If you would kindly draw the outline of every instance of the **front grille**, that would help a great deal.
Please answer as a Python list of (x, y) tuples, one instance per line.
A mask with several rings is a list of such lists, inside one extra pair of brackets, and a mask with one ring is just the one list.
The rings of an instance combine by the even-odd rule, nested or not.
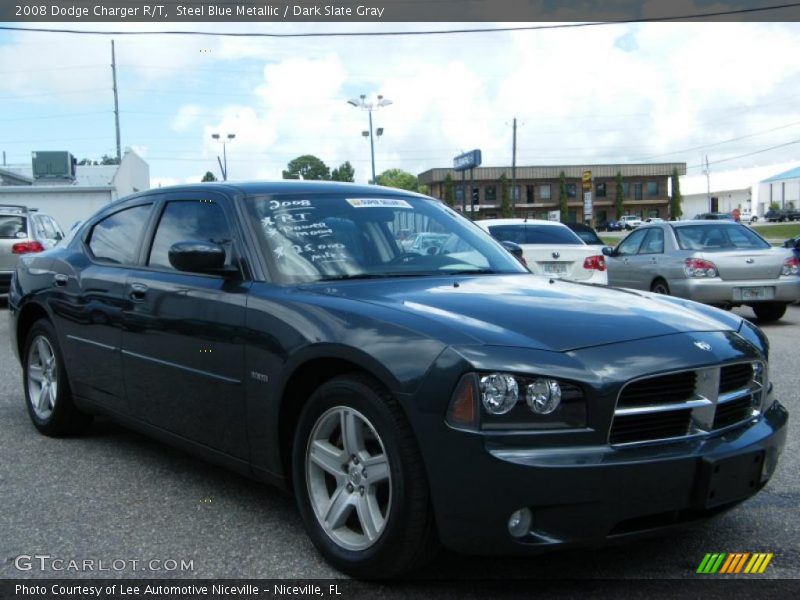
[(745, 362), (665, 374), (634, 381), (624, 386), (620, 393), (609, 433), (609, 443), (614, 444), (625, 444), (679, 438), (689, 435), (700, 435), (742, 423), (757, 415), (763, 391), (763, 384), (754, 379), (754, 362)]
[(753, 395), (747, 395), (745, 397), (718, 405), (713, 422), (713, 429), (720, 429), (748, 419), (753, 416)]
[(634, 442), (644, 439), (652, 440), (657, 439), (667, 439), (687, 435), (691, 422), (691, 409), (619, 416), (615, 419), (611, 434), (610, 443), (619, 444)]
[(696, 384), (696, 371), (685, 371), (637, 381), (625, 387), (619, 399), (618, 406), (625, 407), (643, 406), (681, 402), (688, 400), (693, 396)]
[(751, 363), (742, 363), (733, 365), (722, 367), (720, 377), (720, 384), (719, 389), (720, 393), (725, 393), (746, 387), (753, 375), (753, 371)]

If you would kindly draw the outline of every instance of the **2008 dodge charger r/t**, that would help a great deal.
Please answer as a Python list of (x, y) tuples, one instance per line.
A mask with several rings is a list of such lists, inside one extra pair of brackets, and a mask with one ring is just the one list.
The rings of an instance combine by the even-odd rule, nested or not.
[[(570, 282), (532, 275), (498, 242), (438, 200), (389, 188), (305, 182), (186, 185), (142, 192), (104, 207), (53, 250), (21, 257), (12, 281), (9, 304), (13, 345), (21, 361), (29, 416), (42, 433), (56, 436), (82, 431), (95, 413), (108, 415), (124, 424), (252, 476), (292, 489), (309, 535), (320, 552), (341, 571), (363, 578), (390, 577), (427, 561), (439, 544), (462, 552), (510, 554), (629, 538), (719, 513), (758, 492), (773, 474), (786, 435), (787, 411), (772, 397), (766, 337), (757, 327), (733, 314), (668, 296)], [(401, 241), (420, 232), (438, 241), (413, 251)]]

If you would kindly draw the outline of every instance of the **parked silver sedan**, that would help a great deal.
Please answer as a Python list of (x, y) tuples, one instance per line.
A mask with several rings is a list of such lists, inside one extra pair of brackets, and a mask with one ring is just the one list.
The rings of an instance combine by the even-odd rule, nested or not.
[(726, 308), (743, 305), (751, 306), (759, 320), (769, 321), (781, 319), (788, 304), (800, 299), (800, 260), (788, 249), (774, 248), (755, 232), (741, 224), (725, 221), (685, 221), (648, 224), (636, 229), (614, 248), (604, 247), (608, 272), (609, 285), (646, 290), (673, 295)]

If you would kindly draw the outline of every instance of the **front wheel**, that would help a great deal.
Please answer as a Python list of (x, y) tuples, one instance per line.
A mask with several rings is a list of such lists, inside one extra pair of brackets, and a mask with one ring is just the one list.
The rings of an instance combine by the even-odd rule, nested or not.
[(55, 330), (47, 320), (39, 320), (32, 326), (26, 340), (23, 356), (23, 371), (25, 398), (30, 418), (35, 426), (41, 433), (51, 436), (62, 436), (80, 432), (91, 422), (92, 417), (78, 410), (74, 405)]
[(769, 322), (778, 320), (783, 317), (787, 308), (787, 303), (770, 302), (772, 303), (767, 303), (753, 304), (751, 307), (759, 321)]
[(361, 374), (335, 378), (325, 383), (313, 394), (302, 411), (295, 435), (293, 450), (293, 480), (299, 510), (310, 537), (321, 554), (336, 568), (352, 576), (364, 579), (375, 579), (396, 576), (422, 565), (431, 557), (436, 544), (428, 487), (420, 453), (412, 431), (397, 401), (375, 381)]

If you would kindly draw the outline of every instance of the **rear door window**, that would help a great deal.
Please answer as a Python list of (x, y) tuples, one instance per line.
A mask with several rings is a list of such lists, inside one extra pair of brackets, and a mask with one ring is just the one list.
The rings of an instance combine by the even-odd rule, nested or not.
[(99, 261), (120, 264), (135, 264), (138, 257), (143, 234), (148, 221), (152, 205), (146, 204), (125, 209), (115, 213), (96, 223), (92, 228), (87, 239), (87, 243), (95, 259)]
[(659, 228), (655, 228), (648, 231), (638, 251), (639, 254), (659, 254), (664, 252), (664, 237), (663, 230)]

